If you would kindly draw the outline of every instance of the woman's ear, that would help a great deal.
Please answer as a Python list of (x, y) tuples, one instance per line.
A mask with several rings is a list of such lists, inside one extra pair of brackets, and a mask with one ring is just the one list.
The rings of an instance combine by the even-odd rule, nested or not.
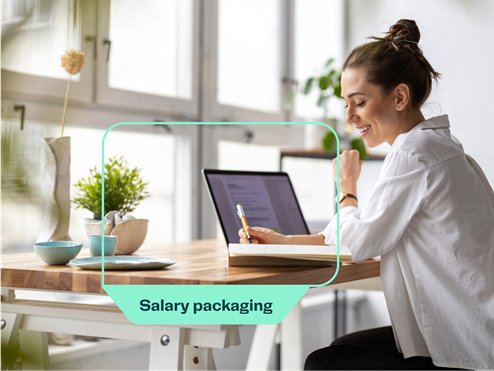
[(404, 111), (407, 106), (409, 102), (410, 98), (410, 92), (408, 86), (405, 84), (401, 83), (396, 87), (394, 92), (395, 94), (395, 106), (397, 111)]

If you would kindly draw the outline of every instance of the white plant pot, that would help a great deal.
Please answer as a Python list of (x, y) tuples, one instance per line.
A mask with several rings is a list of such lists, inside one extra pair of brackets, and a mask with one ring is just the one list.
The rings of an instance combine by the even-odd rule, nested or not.
[(70, 241), (71, 239), (68, 233), (70, 218), (70, 137), (61, 137), (59, 138), (42, 138), (41, 157), (41, 228), (36, 242), (59, 241)]
[[(95, 235), (101, 235), (102, 229), (101, 225), (102, 221), (101, 220), (89, 219), (84, 219), (86, 231), (88, 236)], [(105, 220), (104, 233), (104, 235), (110, 235), (113, 225), (111, 222)]]

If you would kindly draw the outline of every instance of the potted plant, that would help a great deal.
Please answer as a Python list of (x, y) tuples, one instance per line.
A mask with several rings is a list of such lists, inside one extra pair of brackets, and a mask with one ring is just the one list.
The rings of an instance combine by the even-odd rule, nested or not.
[[(351, 139), (350, 135), (353, 131), (353, 127), (345, 122), (342, 129), (337, 124), (337, 118), (330, 112), (329, 103), (336, 98), (341, 99), (341, 70), (333, 67), (334, 59), (330, 58), (326, 63), (318, 76), (310, 77), (306, 80), (301, 93), (308, 96), (315, 88), (319, 90), (318, 98), (316, 104), (324, 110), (324, 117), (328, 125), (332, 127), (337, 133), (340, 139), (344, 139), (349, 141), (349, 146), (353, 149), (359, 150), (361, 160), (365, 159), (366, 155), (366, 148), (362, 138), (355, 138)], [(336, 140), (333, 131), (327, 131), (322, 139), (322, 146), (327, 152), (335, 154), (337, 149)], [(287, 96), (287, 101), (290, 105), (294, 95), (293, 92)]]
[(117, 254), (129, 254), (137, 250), (142, 244), (147, 232), (148, 219), (136, 219), (129, 215), (139, 204), (143, 200), (149, 197), (147, 189), (148, 183), (143, 180), (139, 168), (130, 168), (124, 158), (116, 156), (108, 159), (104, 166), (105, 170), (104, 175), (104, 209), (107, 214), (102, 222), (102, 173), (95, 168), (89, 170), (89, 176), (81, 178), (74, 185), (78, 191), (77, 197), (72, 200), (76, 207), (88, 210), (93, 213), (93, 219), (85, 220), (87, 235), (100, 235), (102, 230), (101, 223), (104, 222), (104, 235), (118, 235)]
[[(105, 209), (107, 212), (112, 211), (117, 211), (124, 215), (135, 210), (139, 203), (150, 195), (147, 191), (148, 183), (144, 181), (138, 168), (129, 168), (126, 160), (122, 156), (109, 158), (105, 165)], [(101, 194), (102, 188), (102, 176), (100, 171), (95, 168), (89, 170), (89, 177), (79, 179), (75, 186), (79, 192), (78, 196), (72, 200), (76, 207), (86, 209), (92, 212), (95, 220), (101, 220), (102, 212)]]

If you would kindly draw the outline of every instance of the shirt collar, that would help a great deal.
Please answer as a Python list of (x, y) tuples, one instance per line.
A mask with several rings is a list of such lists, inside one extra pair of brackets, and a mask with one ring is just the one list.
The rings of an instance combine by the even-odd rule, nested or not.
[(412, 128), (410, 131), (420, 130), (431, 129), (450, 128), (449, 119), (448, 120), (448, 115), (444, 114), (446, 115), (437, 116), (424, 121)]

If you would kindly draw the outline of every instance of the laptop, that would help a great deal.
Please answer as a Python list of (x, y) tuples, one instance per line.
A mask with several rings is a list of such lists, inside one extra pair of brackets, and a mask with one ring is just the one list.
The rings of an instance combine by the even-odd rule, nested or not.
[(238, 231), (242, 228), (242, 224), (237, 214), (236, 206), (241, 203), (249, 226), (268, 228), (285, 235), (308, 235), (309, 231), (291, 182), (287, 173), (281, 172), (265, 172), (231, 171), (203, 169), (202, 173), (227, 244), (239, 242)]

